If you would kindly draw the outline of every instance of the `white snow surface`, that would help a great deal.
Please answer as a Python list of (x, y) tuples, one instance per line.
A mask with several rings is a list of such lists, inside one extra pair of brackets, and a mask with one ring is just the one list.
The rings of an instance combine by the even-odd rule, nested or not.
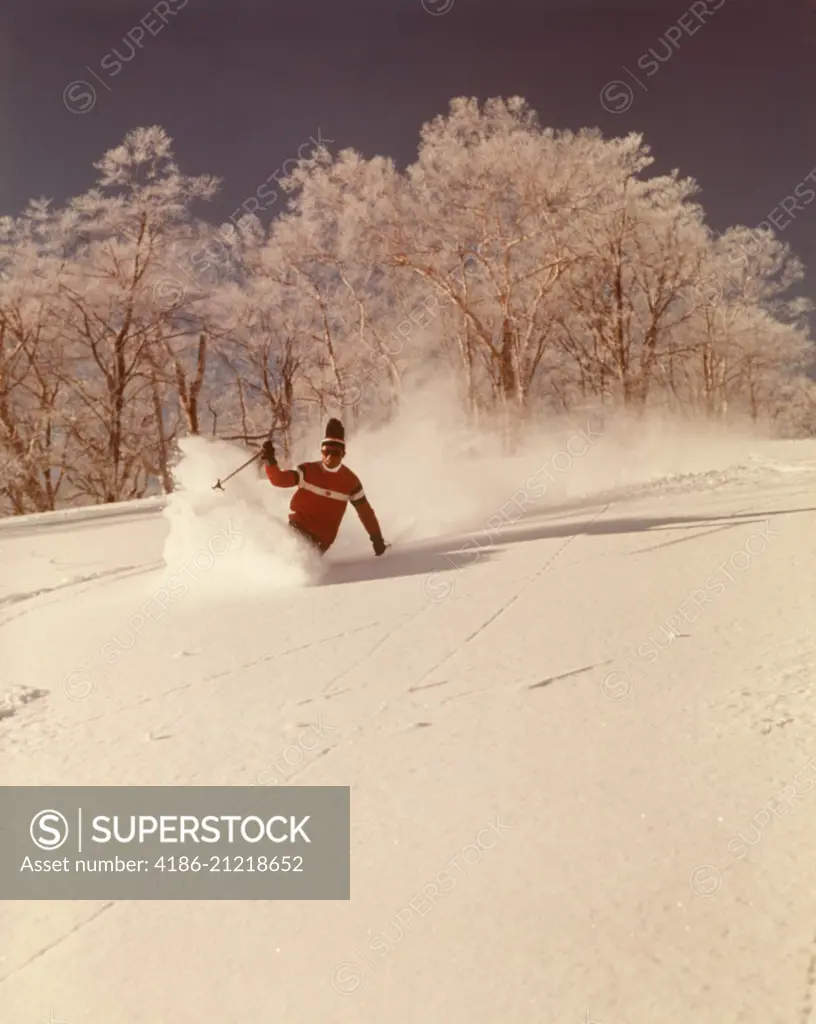
[[(506, 459), (492, 442), (417, 419), (413, 427), (360, 438), (348, 452), (393, 547), (378, 560), (350, 509), (337, 544), (322, 563), (304, 554), (284, 524), (289, 493), (272, 489), (253, 466), (214, 492), (211, 485), (247, 458), (243, 447), (188, 440), (171, 498), (8, 520), (0, 525), (0, 761), (4, 785), (339, 785), (352, 787), (351, 900), (335, 902), (6, 902), (0, 911), (0, 1000), (3, 1024), (197, 1024), (210, 1022), (529, 1024), (797, 1024), (816, 1021), (816, 441), (775, 441), (677, 424), (612, 430), (531, 434), (521, 453)], [(547, 488), (524, 500), (539, 467)]]

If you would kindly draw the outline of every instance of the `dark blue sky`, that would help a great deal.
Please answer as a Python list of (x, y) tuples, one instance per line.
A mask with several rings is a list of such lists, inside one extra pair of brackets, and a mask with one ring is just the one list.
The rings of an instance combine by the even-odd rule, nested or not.
[[(94, 161), (136, 125), (161, 124), (174, 139), (177, 158), (186, 173), (214, 173), (225, 181), (211, 218), (222, 220), (320, 129), (333, 151), (350, 145), (366, 155), (389, 154), (403, 165), (414, 157), (420, 124), (447, 109), (451, 96), (523, 95), (538, 112), (542, 123), (557, 128), (600, 127), (607, 136), (643, 131), (661, 171), (675, 167), (698, 180), (711, 224), (719, 230), (735, 222), (756, 226), (775, 209), (780, 234), (809, 266), (809, 292), (816, 299), (816, 201), (787, 215), (778, 206), (816, 167), (816, 10), (813, 0), (679, 0), (423, 0), (384, 0), (145, 0), (4, 0), (0, 16), (0, 122), (3, 143), (0, 173), (0, 213), (17, 213), (29, 197), (44, 195), (60, 201), (91, 186)], [(617, 115), (604, 109), (598, 94), (615, 78), (632, 85), (632, 105)], [(66, 87), (79, 79), (95, 86), (96, 102), (86, 113), (71, 113), (63, 100)], [(69, 89), (68, 103), (81, 108), (93, 99), (86, 85)], [(626, 92), (613, 85), (607, 104), (626, 106)], [(657, 66), (649, 47), (668, 58)]]

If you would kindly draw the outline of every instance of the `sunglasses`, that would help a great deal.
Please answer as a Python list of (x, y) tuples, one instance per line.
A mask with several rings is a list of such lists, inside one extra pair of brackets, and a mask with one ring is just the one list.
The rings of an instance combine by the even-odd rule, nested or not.
[(324, 445), (320, 448), (323, 455), (333, 455), (344, 456), (345, 450), (343, 446), (337, 445)]

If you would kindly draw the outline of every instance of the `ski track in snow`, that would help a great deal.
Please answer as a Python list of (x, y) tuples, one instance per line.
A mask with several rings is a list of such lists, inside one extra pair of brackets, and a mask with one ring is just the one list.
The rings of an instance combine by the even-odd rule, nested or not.
[[(74, 578), (70, 580), (48, 587), (44, 587), (28, 592), (14, 593), (0, 599), (0, 609), (8, 605), (12, 605), (30, 601), (43, 596), (60, 592), (89, 583), (93, 584), (106, 582), (110, 580), (114, 581), (134, 575), (157, 571), (163, 567), (163, 562), (156, 562), (149, 565), (133, 565), (115, 568)], [(0, 619), (0, 627), (7, 622), (12, 621), (20, 615), (12, 615)], [(74, 595), (60, 595), (60, 599), (67, 599)], [(22, 614), (28, 614), (32, 609), (27, 609)], [(91, 588), (84, 588), (82, 592), (86, 592)]]
[[(816, 839), (807, 805), (773, 827), (715, 899), (699, 899), (687, 889), (689, 872), (727, 842), (816, 751), (816, 650), (804, 619), (780, 637), (772, 603), (785, 595), (785, 580), (773, 577), (771, 556), (681, 633), (659, 661), (652, 688), (641, 686), (624, 702), (603, 700), (596, 680), (701, 581), (683, 566), (736, 550), (755, 526), (774, 516), (782, 553), (792, 530), (813, 539), (816, 461), (778, 462), (760, 457), (730, 469), (683, 475), (575, 499), (533, 516), (565, 524), (566, 534), (497, 542), (506, 559), (478, 565), (456, 600), (441, 606), (417, 599), (419, 577), (384, 576), (314, 588), (321, 612), (359, 600), (361, 609), (315, 639), (300, 640), (296, 612), (280, 636), (273, 627), (287, 609), (286, 597), (269, 598), (269, 620), (259, 611), (247, 636), (270, 630), (263, 654), (234, 646), (234, 662), (211, 672), (178, 662), (179, 681), (151, 680), (140, 698), (116, 688), (96, 711), (49, 702), (48, 770), (33, 761), (41, 725), (26, 716), (48, 691), (25, 685), (7, 697), (5, 728), (21, 745), (9, 748), (17, 779), (26, 756), (29, 785), (60, 770), (65, 785), (75, 780), (83, 757), (99, 756), (99, 783), (135, 782), (147, 755), (131, 740), (136, 769), (116, 772), (107, 749), (148, 725), (147, 742), (168, 738), (178, 751), (160, 785), (209, 782), (220, 751), (233, 757), (223, 777), (238, 786), (246, 763), (283, 747), (298, 707), (337, 708), (338, 733), (287, 774), (284, 784), (353, 784), (356, 832), (351, 869), (367, 881), (349, 904), (302, 910), (307, 905), (118, 903), (63, 908), (74, 923), (27, 925), (23, 903), (4, 911), (0, 930), (17, 938), (1, 979), (12, 1024), (27, 1024), (51, 1004), (68, 1023), (106, 1019), (111, 1024), (193, 1024), (205, 1013), (230, 1022), (239, 987), (272, 1018), (303, 1024), (315, 1019), (372, 1023), (401, 1006), (400, 1022), (556, 1024), (571, 1019), (687, 1024), (812, 1023), (816, 978), (812, 857), (772, 862)], [(364, 934), (377, 931), (500, 806), (517, 831), (493, 853), (398, 944), (356, 997), (344, 1000), (330, 984), (333, 967), (357, 957)], [(654, 591), (620, 589), (621, 610), (588, 627), (583, 645), (548, 621), (541, 665), (509, 650), (504, 675), (491, 676), (491, 662), (519, 614), (577, 603), (569, 581), (587, 579), (605, 561), (636, 584), (653, 562), (667, 574)], [(146, 558), (0, 598), (0, 629), (82, 598), (84, 609), (163, 565)], [(130, 509), (0, 526), (0, 542), (20, 544), (54, 530), (76, 538), (97, 521), (126, 528), (155, 517), (160, 501), (144, 511)], [(663, 732), (668, 746), (689, 740), (683, 778), (676, 761), (660, 777), (667, 794), (657, 801), (639, 773), (638, 747)], [(431, 825), (422, 837), (407, 829), (392, 866), (386, 855), (392, 840), (379, 838), (379, 813), (403, 836), (400, 804), (417, 800), (440, 830), (457, 808), (468, 809), (437, 848)], [(591, 531), (610, 511), (648, 502), (684, 502), (675, 523)], [(745, 621), (747, 633), (732, 643), (735, 673), (714, 687), (729, 654), (710, 671), (684, 643), (703, 631), (727, 644)], [(251, 730), (231, 740), (218, 726), (219, 712), (264, 692), (271, 703), (258, 711)], [(661, 816), (662, 803), (713, 788), (716, 802), (686, 812), (685, 823)], [(186, 623), (176, 654), (198, 653), (220, 621), (209, 612), (197, 631)], [(162, 959), (179, 967), (179, 992), (154, 993), (144, 980)], [(504, 752), (488, 774), (464, 753), (484, 733)], [(260, 955), (237, 974), (218, 971), (245, 933)], [(724, 781), (706, 765), (733, 756), (733, 806), (722, 804)], [(767, 578), (768, 622), (738, 602)], [(525, 718), (548, 742), (519, 754)], [(567, 722), (589, 734), (586, 754), (572, 749)], [(198, 740), (206, 768), (195, 761), (196, 737), (173, 723), (211, 729)], [(757, 968), (785, 942), (786, 953), (766, 977)], [(116, 1002), (123, 990), (140, 993), (138, 1006)], [(722, 523), (708, 521), (703, 501), (715, 502)], [(300, 676), (304, 656), (316, 660), (312, 678)], [(595, 844), (605, 854), (596, 879), (592, 874)], [(103, 973), (92, 972), (103, 952), (111, 959)], [(559, 859), (552, 828), (568, 845)], [(751, 770), (760, 772), (747, 789), (738, 783)], [(789, 889), (785, 873), (802, 875), (797, 888)], [(444, 641), (430, 633), (451, 620)], [(612, 626), (618, 640), (595, 644)], [(443, 814), (426, 803), (442, 793)], [(199, 930), (207, 945), (184, 945)], [(137, 679), (138, 654), (124, 666)], [(643, 532), (668, 536), (643, 545)], [(393, 663), (398, 683), (378, 668)], [(344, 667), (331, 669), (332, 644)], [(299, 593), (297, 608), (309, 608), (309, 594)], [(812, 545), (802, 555), (812, 574)], [(620, 802), (630, 789), (639, 805)], [(210, 714), (195, 695), (214, 701)]]
[[(0, 984), (27, 968), (36, 961), (47, 955), (82, 929), (91, 924), (104, 913), (117, 905), (117, 901), (105, 901), (101, 906), (84, 919), (54, 940), (38, 950), (16, 968), (6, 974), (0, 975)], [(57, 1024), (57, 1021), (52, 1021), (48, 1024)]]
[(807, 966), (806, 976), (805, 991), (799, 1020), (799, 1024), (812, 1024), (813, 1019), (814, 999), (814, 993), (816, 990), (816, 936), (815, 934), (812, 943), (812, 948)]

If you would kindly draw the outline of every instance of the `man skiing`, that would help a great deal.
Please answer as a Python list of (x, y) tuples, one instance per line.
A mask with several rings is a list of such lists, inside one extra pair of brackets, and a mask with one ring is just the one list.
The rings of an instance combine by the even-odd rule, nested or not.
[(335, 540), (346, 510), (347, 502), (351, 502), (370, 538), (376, 555), (381, 556), (386, 548), (375, 512), (368, 502), (359, 478), (346, 466), (342, 464), (345, 453), (345, 434), (342, 422), (333, 418), (328, 422), (321, 446), (322, 461), (300, 464), (297, 469), (283, 470), (278, 467), (273, 442), (268, 440), (264, 443), (261, 454), (266, 474), (271, 484), (281, 488), (298, 487), (290, 504), (289, 525), (323, 554), (329, 549)]

